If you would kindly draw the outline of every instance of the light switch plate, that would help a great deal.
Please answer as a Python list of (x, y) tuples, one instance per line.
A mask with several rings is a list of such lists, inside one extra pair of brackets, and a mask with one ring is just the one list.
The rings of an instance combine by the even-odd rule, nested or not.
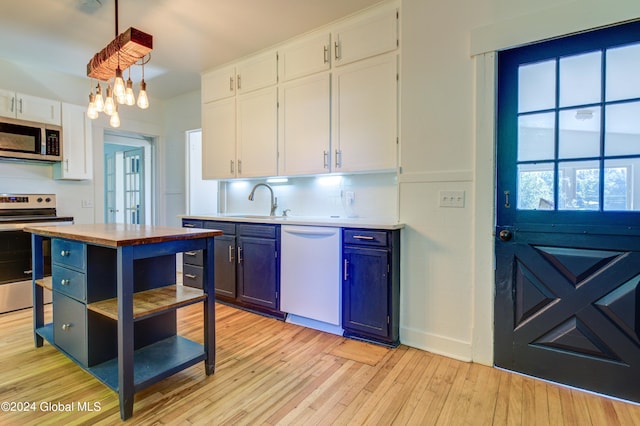
[(439, 207), (448, 207), (463, 208), (465, 204), (465, 191), (439, 191)]

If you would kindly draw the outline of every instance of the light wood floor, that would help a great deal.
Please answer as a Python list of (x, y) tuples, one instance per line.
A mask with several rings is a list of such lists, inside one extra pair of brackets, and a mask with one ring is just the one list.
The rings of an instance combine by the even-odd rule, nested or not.
[[(640, 425), (640, 406), (600, 397), (480, 365), (462, 362), (404, 346), (389, 349), (350, 340), (219, 305), (217, 309), (217, 354), (216, 373), (208, 378), (201, 363), (136, 394), (133, 417), (127, 424), (145, 425), (234, 424), (283, 424), (306, 425), (320, 424), (421, 425), (495, 424), (534, 425)], [(117, 395), (86, 373), (49, 345), (36, 349), (33, 344), (30, 310), (0, 315), (0, 401), (14, 404), (35, 403), (35, 410), (24, 412), (0, 412), (0, 425), (61, 424), (120, 424)], [(180, 310), (180, 332), (194, 340), (201, 341), (201, 306)], [(73, 404), (72, 412), (55, 412), (56, 403)], [(99, 411), (80, 412), (77, 403), (99, 406)]]

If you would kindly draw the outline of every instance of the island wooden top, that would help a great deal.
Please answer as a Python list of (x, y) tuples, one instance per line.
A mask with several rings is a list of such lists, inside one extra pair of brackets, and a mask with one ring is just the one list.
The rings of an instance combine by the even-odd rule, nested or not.
[(43, 226), (24, 227), (24, 231), (47, 237), (61, 238), (79, 241), (87, 243), (112, 247), (130, 246), (180, 240), (196, 239), (219, 236), (223, 234), (221, 230), (155, 226), (149, 225), (121, 224), (73, 224), (75, 225)]

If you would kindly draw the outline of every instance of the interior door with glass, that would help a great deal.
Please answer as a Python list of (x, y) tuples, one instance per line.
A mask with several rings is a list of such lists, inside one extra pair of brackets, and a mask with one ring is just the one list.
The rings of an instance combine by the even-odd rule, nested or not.
[(144, 224), (145, 213), (144, 210), (144, 202), (145, 198), (144, 189), (144, 148), (129, 150), (124, 152), (124, 166), (123, 170), (124, 176), (124, 195), (125, 199), (124, 204), (124, 223), (131, 224)]
[(501, 52), (498, 56), (497, 225), (496, 230), (495, 365), (538, 377), (640, 402), (640, 124), (640, 23), (631, 23)]

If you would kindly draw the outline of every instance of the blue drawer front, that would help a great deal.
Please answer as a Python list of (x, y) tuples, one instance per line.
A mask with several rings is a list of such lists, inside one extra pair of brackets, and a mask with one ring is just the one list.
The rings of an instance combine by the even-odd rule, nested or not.
[(277, 229), (277, 225), (268, 225), (238, 224), (238, 235), (243, 236), (249, 236), (267, 238), (276, 238)]
[(207, 229), (215, 229), (220, 230), (226, 235), (235, 235), (236, 231), (236, 224), (222, 221), (204, 221), (203, 226)]
[(86, 245), (82, 243), (74, 241), (59, 239), (53, 239), (51, 251), (52, 259), (52, 263), (55, 264), (65, 265), (82, 271), (86, 271)]
[(62, 267), (57, 265), (52, 265), (52, 279), (53, 289), (81, 301), (86, 301), (86, 277), (84, 273)]
[(388, 242), (387, 238), (388, 234), (386, 231), (378, 231), (355, 229), (345, 229), (343, 236), (343, 243), (350, 245), (378, 246), (382, 247), (387, 246)]
[(53, 294), (53, 331), (55, 344), (74, 358), (83, 366), (87, 366), (87, 329), (85, 305), (62, 294), (54, 291)]

